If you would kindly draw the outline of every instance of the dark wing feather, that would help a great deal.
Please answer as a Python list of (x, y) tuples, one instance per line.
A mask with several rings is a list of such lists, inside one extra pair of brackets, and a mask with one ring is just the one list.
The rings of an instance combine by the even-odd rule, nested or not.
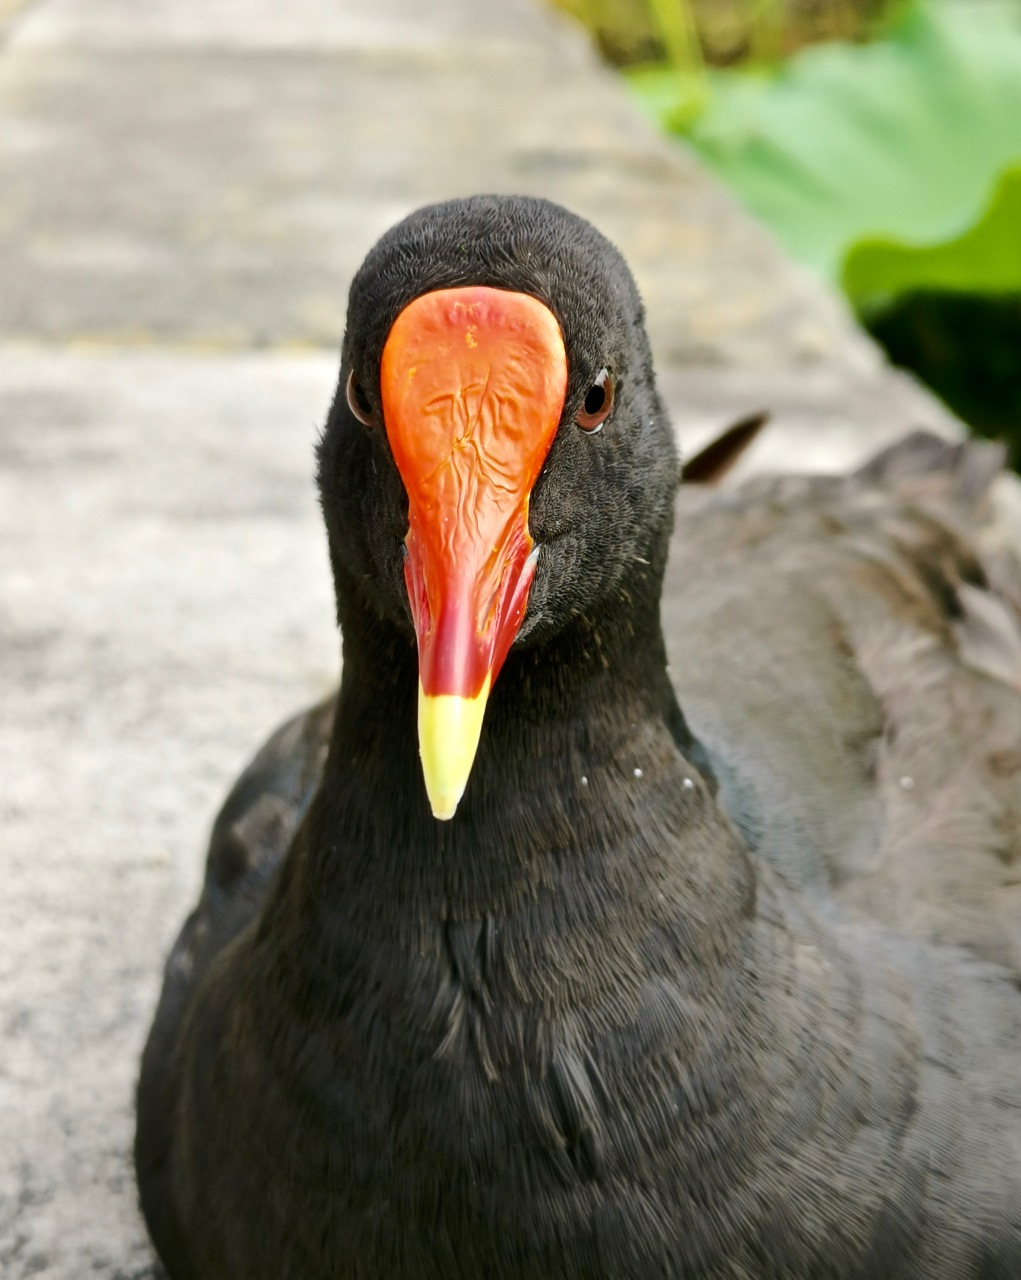
[(664, 624), (675, 683), (692, 730), (702, 738), (718, 775), (725, 802), (747, 838), (794, 882), (914, 937), (966, 945), (1021, 977), (1021, 613), (1015, 588), (1019, 567), (998, 536), (987, 498), (1003, 457), (997, 446), (951, 444), (918, 434), (878, 456), (852, 477), (757, 479), (730, 493), (710, 495), (682, 491), (664, 603)]
[(160, 1000), (143, 1058), (139, 1090), (135, 1159), (144, 1211), (160, 1255), (176, 1277), (190, 1275), (188, 1259), (181, 1254), (182, 1231), (174, 1219), (174, 1197), (167, 1192), (165, 1163), (176, 1121), (176, 1051), (190, 993), (213, 960), (245, 926), (263, 902), (266, 889), (283, 860), (320, 780), (333, 723), (336, 699), (330, 698), (284, 724), (273, 734), (238, 778), (215, 820), (210, 840), (203, 891), (198, 905), (186, 921), (168, 957)]

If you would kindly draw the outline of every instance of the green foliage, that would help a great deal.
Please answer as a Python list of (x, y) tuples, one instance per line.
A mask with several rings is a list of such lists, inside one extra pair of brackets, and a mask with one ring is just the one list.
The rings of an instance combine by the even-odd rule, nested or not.
[(1021, 10), (1015, 5), (917, 0), (896, 14), (883, 37), (867, 45), (834, 44), (806, 49), (776, 69), (710, 72), (706, 107), (696, 119), (677, 114), (677, 69), (656, 68), (630, 74), (633, 85), (650, 109), (669, 124), (679, 126), (707, 162), (772, 229), (791, 252), (833, 282), (845, 284), (855, 302), (874, 303), (907, 288), (1018, 289), (1021, 266)]
[[(1021, 162), (1003, 170), (986, 210), (961, 234), (931, 245), (915, 245), (893, 236), (864, 237), (852, 244), (845, 257), (842, 275), (843, 288), (862, 310), (873, 313), (888, 306), (896, 296), (923, 290), (988, 294), (1021, 293)], [(1021, 348), (1016, 359), (1021, 368)]]
[(670, 120), (673, 127), (681, 131), (698, 120), (707, 105), (706, 69), (694, 14), (687, 0), (647, 0), (667, 54), (667, 60), (675, 74)]
[[(775, 60), (804, 45), (823, 40), (863, 38), (877, 15), (904, 0), (549, 0), (587, 26), (606, 58), (619, 67), (660, 60), (688, 67), (693, 45), (700, 59), (709, 65), (728, 66), (751, 61)], [(678, 28), (683, 28), (681, 59), (676, 61)]]

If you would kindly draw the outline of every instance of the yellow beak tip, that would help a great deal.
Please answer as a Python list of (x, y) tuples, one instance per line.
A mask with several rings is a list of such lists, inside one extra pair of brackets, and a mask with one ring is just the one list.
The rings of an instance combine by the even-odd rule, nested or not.
[(425, 695), (420, 683), (418, 717), (420, 755), (427, 794), (434, 817), (444, 821), (453, 818), (465, 789), (477, 751), (485, 708), (490, 688), (488, 675), (480, 692), (473, 698), (447, 694)]
[(435, 819), (446, 822), (454, 817), (462, 793), (454, 795), (441, 796), (429, 793), (430, 806)]

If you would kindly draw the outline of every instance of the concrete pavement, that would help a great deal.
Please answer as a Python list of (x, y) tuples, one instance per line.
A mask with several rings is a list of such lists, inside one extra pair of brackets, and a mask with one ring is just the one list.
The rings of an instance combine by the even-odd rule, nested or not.
[(685, 153), (657, 136), (578, 32), (526, 0), (291, 0), (156, 0), (0, 0), (0, 1097), (0, 1272), (7, 1280), (155, 1275), (136, 1205), (129, 1156), (133, 1080), (166, 949), (197, 889), (206, 830), (231, 777), (273, 724), (335, 681), (338, 656), (325, 551), (312, 482), (312, 447), (331, 395), (349, 277), (382, 229), (421, 202), (482, 190), (526, 191), (559, 200), (591, 218), (626, 251), (647, 299), (655, 350), (684, 445), (692, 447), (735, 416), (770, 406), (777, 422), (748, 464), (842, 467), (912, 425), (954, 426), (935, 403), (886, 369), (837, 303), (791, 265)]

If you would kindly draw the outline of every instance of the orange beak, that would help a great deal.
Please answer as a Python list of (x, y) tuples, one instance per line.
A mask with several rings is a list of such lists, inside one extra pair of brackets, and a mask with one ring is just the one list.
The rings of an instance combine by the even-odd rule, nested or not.
[(566, 395), (567, 361), (559, 325), (549, 309), (531, 296), (484, 287), (444, 289), (418, 297), (399, 314), (385, 344), (381, 366), (381, 391), (387, 435), (410, 502), (405, 577), (417, 636), (419, 659), (419, 743), (426, 788), (436, 818), (453, 817), (475, 758), (488, 694), (523, 619), (534, 570), (533, 542), (528, 529), (529, 496), (556, 431)]

